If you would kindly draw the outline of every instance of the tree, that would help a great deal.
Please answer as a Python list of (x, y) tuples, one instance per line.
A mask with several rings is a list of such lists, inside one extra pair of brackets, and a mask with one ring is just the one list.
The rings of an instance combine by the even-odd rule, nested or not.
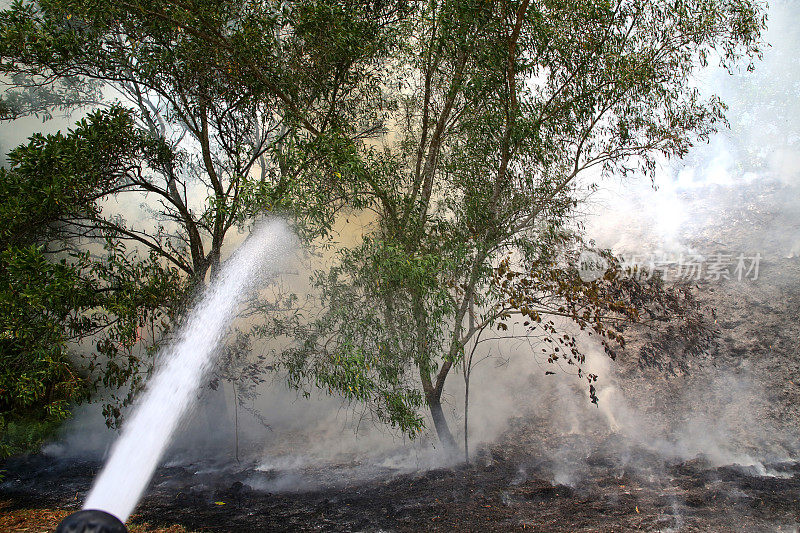
[[(151, 213), (160, 226), (153, 230), (135, 229), (123, 220), (97, 216), (79, 226), (73, 222), (77, 234), (100, 229), (153, 250), (190, 276), (202, 280), (209, 269), (218, 267), (222, 244), (228, 231), (260, 209), (282, 207), (281, 201), (293, 185), (281, 158), (284, 148), (297, 140), (297, 123), (316, 136), (323, 133), (328, 124), (343, 119), (336, 112), (357, 101), (359, 84), (370, 75), (372, 56), (380, 51), (382, 35), (375, 31), (392, 14), (365, 21), (356, 4), (350, 12), (324, 3), (301, 3), (280, 8), (267, 3), (211, 2), (100, 3), (75, 1), (16, 2), (2, 15), (2, 71), (27, 80), (41, 94), (42, 106), (63, 105), (67, 97), (55, 98), (50, 80), (75, 87), (70, 105), (96, 102), (99, 88), (117, 97), (119, 103), (133, 110), (134, 132), (159, 140), (164, 157), (151, 166), (127, 169), (124, 183), (116, 182), (105, 194), (153, 195), (158, 203)], [(34, 104), (20, 109), (18, 92), (10, 92), (4, 105), (18, 114), (38, 109)], [(308, 118), (324, 111), (323, 117)], [(361, 40), (357, 49), (351, 41)], [(82, 87), (75, 80), (87, 80)]]
[[(90, 219), (100, 211), (96, 200), (122, 170), (157, 152), (158, 144), (144, 137), (129, 134), (130, 116), (119, 109), (92, 115), (67, 135), (36, 136), (27, 144), (9, 153), (10, 169), (0, 169), (0, 190), (5, 201), (0, 209), (3, 228), (0, 234), (0, 271), (4, 272), (0, 293), (4, 304), (0, 322), (3, 333), (0, 349), (3, 366), (0, 406), (0, 417), (9, 418), (42, 414), (57, 419), (65, 417), (69, 403), (85, 398), (93, 384), (69, 357), (70, 343), (97, 335), (97, 354), (88, 366), (105, 368), (95, 377), (113, 390), (129, 383), (134, 390), (142, 380), (137, 370), (150, 348), (135, 345), (148, 335), (152, 346), (180, 304), (183, 284), (176, 271), (165, 267), (154, 253), (132, 258), (123, 244), (108, 237), (93, 249), (79, 250), (70, 239), (69, 221)], [(119, 416), (117, 408), (109, 404), (106, 412), (110, 419)], [(107, 143), (105, 150), (97, 150), (98, 138)]]
[[(558, 307), (601, 302), (589, 286), (568, 294), (559, 288), (573, 278), (560, 279), (556, 260), (571, 248), (576, 230), (572, 222), (582, 189), (604, 176), (653, 175), (658, 158), (682, 157), (694, 142), (705, 139), (723, 120), (724, 105), (716, 96), (704, 100), (690, 82), (694, 72), (712, 58), (728, 69), (759, 55), (759, 40), (765, 21), (759, 4), (747, 0), (677, 1), (614, 0), (472, 1), (442, 1), (417, 3), (406, 36), (405, 52), (384, 87), (397, 106), (386, 122), (397, 128), (397, 136), (385, 136), (381, 145), (340, 137), (341, 146), (316, 169), (340, 177), (375, 219), (374, 228), (358, 245), (341, 250), (338, 265), (315, 276), (322, 303), (320, 314), (312, 320), (290, 322), (278, 330), (298, 336), (298, 343), (283, 354), (282, 363), (296, 387), (319, 386), (366, 404), (379, 419), (413, 435), (425, 426), (419, 407), (427, 406), (440, 441), (452, 447), (454, 442), (440, 399), (448, 376), (486, 327), (503, 327), (512, 313), (532, 316), (563, 313)], [(529, 298), (513, 298), (495, 278), (502, 260), (511, 254), (513, 260), (506, 273), (527, 271)], [(610, 321), (625, 315), (630, 302), (597, 307), (611, 311)], [(523, 302), (544, 297), (561, 305), (527, 309)], [(580, 181), (592, 168), (598, 172)]]
[[(172, 318), (192, 292), (219, 268), (224, 243), (232, 229), (243, 228), (264, 211), (285, 210), (295, 213), (298, 229), (311, 235), (326, 231), (338, 206), (335, 192), (323, 195), (325, 183), (298, 180), (298, 170), (314, 158), (313, 143), (344, 122), (354, 128), (369, 120), (374, 106), (362, 113), (391, 44), (396, 21), (403, 17), (402, 5), (365, 2), (169, 1), (98, 2), (89, 0), (16, 0), (0, 16), (0, 70), (13, 85), (0, 101), (0, 118), (10, 119), (37, 113), (45, 115), (87, 106), (99, 107), (66, 134), (38, 135), (12, 153), (9, 176), (17, 183), (8, 196), (21, 207), (6, 211), (2, 222), (23, 230), (36, 229), (37, 253), (56, 261), (66, 253), (63, 264), (74, 288), (87, 284), (108, 297), (64, 304), (68, 312), (95, 311), (92, 327), (62, 333), (65, 340), (101, 335), (95, 347), (105, 384), (113, 390), (129, 385), (134, 392), (150, 362), (146, 353), (120, 359), (120, 348), (140, 344), (139, 331), (149, 310), (161, 313), (149, 346), (161, 339)], [(158, 279), (170, 286), (161, 299), (139, 313), (134, 295), (145, 293)], [(137, 220), (113, 209), (116, 199), (126, 205), (145, 204)], [(104, 336), (125, 323), (125, 339)], [(45, 212), (27, 210), (27, 204), (58, 207)], [(7, 334), (16, 339), (22, 332), (13, 320)], [(57, 282), (44, 278), (42, 287), (55, 292)], [(94, 253), (102, 245), (109, 252), (103, 260)], [(354, 131), (354, 137), (370, 135), (370, 127)], [(65, 321), (63, 312), (54, 310), (56, 323)], [(21, 347), (13, 357), (29, 357)], [(108, 412), (115, 417), (120, 413), (115, 406)], [(309, 148), (300, 156), (297, 145)]]

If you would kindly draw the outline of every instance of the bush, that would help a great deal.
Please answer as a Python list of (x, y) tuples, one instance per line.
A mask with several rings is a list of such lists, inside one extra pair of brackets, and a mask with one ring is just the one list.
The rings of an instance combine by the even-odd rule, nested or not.
[(7, 421), (0, 418), (0, 458), (6, 458), (14, 455), (37, 452), (46, 441), (53, 436), (60, 425), (61, 421), (53, 418), (40, 419), (36, 418), (20, 418)]

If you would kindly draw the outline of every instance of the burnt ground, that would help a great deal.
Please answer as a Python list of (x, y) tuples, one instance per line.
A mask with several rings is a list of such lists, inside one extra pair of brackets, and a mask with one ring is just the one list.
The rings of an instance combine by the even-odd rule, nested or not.
[[(702, 459), (670, 464), (644, 456), (651, 469), (619, 468), (617, 459), (597, 450), (585, 459), (585, 476), (573, 486), (553, 485), (547, 464), (541, 464), (520, 446), (493, 446), (482, 451), (472, 465), (393, 476), (385, 480), (277, 494), (252, 489), (253, 469), (229, 467), (209, 474), (198, 473), (205, 465), (160, 468), (133, 521), (159, 525), (179, 524), (193, 531), (548, 531), (796, 531), (800, 521), (800, 464), (770, 464), (768, 477), (757, 467), (712, 467)], [(7, 479), (0, 489), (0, 499), (10, 502), (3, 512), (24, 508), (77, 509), (100, 464), (92, 462), (61, 462), (42, 456), (12, 459), (3, 465)]]
[[(762, 253), (759, 280), (698, 282), (698, 291), (716, 319), (715, 341), (704, 357), (690, 363), (688, 372), (665, 376), (663, 371), (639, 367), (636, 350), (643, 343), (634, 341), (618, 363), (619, 385), (627, 401), (642, 415), (638, 425), (623, 431), (553, 432), (553, 406), (512, 419), (505, 433), (477, 453), (471, 464), (409, 473), (364, 464), (333, 464), (301, 467), (302, 472), (259, 470), (252, 464), (187, 463), (159, 468), (131, 523), (180, 527), (193, 531), (567, 531), (800, 531), (800, 468), (796, 427), (800, 426), (800, 249), (800, 211), (789, 202), (798, 195), (777, 186), (757, 186), (750, 190), (702, 192), (712, 205), (711, 223), (683, 237), (685, 242), (704, 253)], [(42, 454), (9, 459), (0, 465), (5, 474), (0, 486), (0, 515), (24, 509), (77, 510), (101, 465), (97, 462), (59, 459)], [(699, 449), (660, 442), (647, 433), (650, 426), (686, 425), (690, 413), (705, 409), (707, 416), (693, 426), (693, 437), (715, 441), (713, 458)], [(293, 489), (278, 493), (276, 479), (295, 474), (320, 481), (314, 485), (296, 483)], [(715, 452), (737, 450), (729, 459)]]

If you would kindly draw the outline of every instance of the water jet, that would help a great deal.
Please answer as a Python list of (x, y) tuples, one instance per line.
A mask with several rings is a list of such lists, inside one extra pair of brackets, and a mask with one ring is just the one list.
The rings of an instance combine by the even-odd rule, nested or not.
[(124, 423), (122, 431), (84, 504), (84, 511), (73, 514), (62, 522), (57, 531), (76, 533), (125, 532), (124, 524), (140, 499), (182, 419), (194, 400), (204, 377), (213, 364), (214, 355), (236, 313), (239, 303), (261, 273), (273, 271), (287, 254), (292, 241), (291, 234), (283, 223), (274, 221), (259, 226), (224, 265), (198, 301), (177, 333), (175, 341), (160, 353), (162, 363), (145, 387), (133, 410)]

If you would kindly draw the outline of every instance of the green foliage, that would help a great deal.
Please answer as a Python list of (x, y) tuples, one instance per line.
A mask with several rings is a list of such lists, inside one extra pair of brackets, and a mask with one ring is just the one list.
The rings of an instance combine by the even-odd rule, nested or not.
[[(169, 154), (156, 140), (136, 134), (128, 111), (113, 107), (107, 111), (93, 113), (66, 134), (36, 135), (9, 154), (10, 168), (0, 170), (0, 194), (9, 200), (0, 207), (2, 230), (0, 234), (0, 269), (2, 273), (0, 327), (4, 335), (0, 342), (0, 416), (41, 413), (46, 419), (64, 419), (70, 404), (83, 400), (98, 382), (114, 389), (125, 386), (135, 393), (149, 364), (132, 350), (143, 335), (139, 331), (149, 326), (153, 329), (150, 344), (162, 336), (181, 300), (183, 283), (175, 270), (165, 267), (154, 252), (144, 255), (128, 253), (123, 243), (106, 236), (102, 247), (80, 252), (72, 244), (71, 237), (82, 221), (100, 215), (102, 191), (119, 187), (124, 178), (124, 169), (141, 165), (143, 160), (153, 164), (169, 164)], [(96, 340), (96, 354), (85, 364), (79, 364), (76, 354), (69, 352), (73, 342), (88, 338)], [(108, 406), (109, 421), (119, 416), (118, 406)], [(130, 400), (128, 396), (118, 399), (123, 404)]]
[(91, 328), (90, 321), (80, 313), (86, 306), (85, 302), (93, 300), (93, 288), (81, 280), (77, 270), (66, 262), (54, 263), (48, 261), (37, 247), (4, 249), (0, 254), (0, 270), (3, 281), (0, 287), (0, 330), (2, 334), (0, 341), (0, 418), (15, 413), (40, 412), (50, 419), (64, 419), (69, 404), (83, 399), (88, 389), (87, 381), (77, 374), (70, 360), (66, 345), (70, 335), (88, 332)]
[[(282, 354), (283, 367), (288, 373), (290, 383), (300, 388), (311, 385), (354, 402), (360, 402), (368, 406), (377, 419), (399, 429), (413, 437), (423, 428), (424, 418), (418, 413), (424, 399), (416, 386), (414, 376), (408, 373), (407, 353), (413, 353), (402, 330), (413, 327), (409, 302), (394, 299), (396, 284), (402, 283), (406, 276), (423, 287), (433, 282), (437, 262), (432, 258), (413, 260), (383, 246), (377, 254), (373, 248), (384, 244), (367, 239), (361, 247), (346, 252), (341, 265), (324, 274), (320, 272), (315, 284), (321, 291), (321, 305), (327, 310), (319, 319), (306, 322), (298, 319), (274, 333), (283, 333), (302, 339), (302, 343)], [(351, 304), (379, 300), (383, 297), (390, 298), (394, 321), (387, 323), (380, 308)], [(347, 279), (354, 269), (360, 267), (357, 280)], [(374, 258), (375, 262), (364, 265), (364, 257)]]
[[(481, 332), (503, 321), (512, 296), (494, 281), (498, 263), (511, 254), (518, 270), (532, 274), (529, 298), (538, 293), (562, 302), (549, 312), (588, 305), (610, 320), (632, 320), (643, 305), (617, 284), (600, 294), (590, 287), (564, 288), (575, 277), (557, 266), (556, 260), (570, 249), (579, 233), (572, 222), (586, 181), (587, 171), (597, 170), (601, 176), (653, 175), (658, 158), (680, 157), (724, 122), (724, 104), (716, 97), (704, 99), (691, 83), (694, 72), (713, 57), (729, 70), (758, 56), (764, 17), (760, 4), (747, 0), (680, 1), (620, 0), (463, 2), (446, 0), (415, 4), (396, 57), (382, 85), (386, 124), (397, 132), (367, 143), (344, 131), (326, 159), (314, 165), (316, 173), (342, 178), (335, 192), (375, 214), (374, 229), (363, 242), (340, 252), (338, 266), (317, 276), (321, 298), (319, 315), (290, 331), (299, 338), (298, 347), (284, 353), (286, 368), (313, 383), (317, 379), (346, 395), (353, 383), (382, 389), (397, 385), (376, 380), (375, 371), (385, 365), (411, 390), (416, 389), (430, 408), (440, 439), (453, 442), (441, 411), (441, 393), (453, 365), (461, 362)], [(381, 416), (387, 411), (382, 396), (369, 387), (370, 393), (355, 397)], [(616, 339), (616, 329), (602, 325), (601, 330)], [(664, 291), (650, 291), (648, 298), (664, 298)], [(414, 368), (420, 381), (405, 376)], [(623, 300), (611, 306), (613, 293)], [(555, 324), (545, 333), (557, 335)]]
[[(175, 2), (164, 0), (125, 3), (84, 0), (16, 0), (0, 14), (0, 71), (13, 85), (0, 99), (0, 120), (101, 106), (67, 132), (33, 137), (9, 155), (10, 168), (2, 170), (2, 197), (9, 201), (0, 208), (0, 242), (9, 262), (31, 246), (40, 265), (20, 264), (20, 277), (28, 267), (42, 305), (32, 306), (19, 289), (22, 280), (9, 278), (8, 298), (17, 317), (45, 313), (26, 330), (9, 318), (8, 334), (19, 342), (2, 355), (17, 362), (8, 372), (20, 376), (46, 357), (33, 343), (39, 330), (52, 330), (52, 369), (66, 368), (66, 347), (91, 338), (95, 348), (84, 358), (91, 385), (102, 385), (112, 392), (105, 413), (110, 422), (116, 420), (150, 368), (153, 351), (193, 292), (219, 269), (223, 245), (231, 229), (244, 229), (270, 210), (295, 214), (298, 231), (309, 238), (328, 231), (340, 206), (349, 200), (319, 180), (308, 180), (302, 169), (313, 169), (345, 131), (355, 137), (368, 135), (383, 107), (376, 105), (386, 55), (393, 50), (408, 7), (403, 3), (305, 1), (284, 3), (239, 0)], [(115, 212), (114, 205), (143, 205), (144, 223)], [(9, 402), (27, 398), (20, 387), (8, 388)], [(77, 293), (69, 302), (61, 287)], [(62, 307), (75, 315), (71, 322)]]
[[(119, 398), (115, 396), (105, 411), (110, 423), (120, 417), (119, 404), (128, 404), (149, 368), (149, 356), (160, 337), (166, 332), (183, 296), (181, 281), (174, 270), (164, 269), (154, 257), (137, 260), (122, 250), (108, 247), (104, 256), (93, 258), (87, 253), (73, 253), (56, 262), (46, 255), (43, 247), (32, 245), (25, 248), (7, 248), (0, 253), (0, 269), (4, 281), (0, 287), (0, 301), (3, 305), (0, 315), (0, 362), (0, 416), (33, 415), (38, 413), (46, 419), (60, 420), (68, 416), (70, 404), (85, 400), (99, 383), (114, 390), (125, 386), (130, 392)], [(96, 343), (96, 353), (82, 364), (74, 350), (74, 342), (91, 337)]]
[[(372, 98), (381, 82), (386, 54), (392, 52), (406, 7), (404, 2), (393, 3), (308, 1), (284, 3), (224, 1), (102, 3), (80, 0), (53, 0), (30, 2), (17, 0), (0, 17), (0, 70), (10, 75), (41, 80), (40, 86), (51, 87), (50, 80), (86, 80), (86, 102), (96, 97), (97, 84), (121, 94), (124, 105), (132, 105), (138, 126), (164, 141), (179, 157), (175, 168), (150, 177), (142, 176), (123, 191), (156, 194), (165, 199), (164, 215), (188, 227), (177, 234), (191, 251), (191, 261), (177, 266), (201, 277), (218, 259), (219, 248), (229, 227), (246, 224), (267, 209), (296, 212), (301, 231), (309, 224), (311, 233), (329, 228), (333, 207), (330, 195), (320, 199), (317, 188), (298, 176), (296, 170), (313, 163), (316, 146), (322, 147), (329, 133), (343, 130), (365, 136), (381, 112), (380, 99)], [(209, 194), (200, 201), (185, 194), (184, 188), (200, 180)], [(202, 246), (206, 236), (211, 242), (210, 251)], [(15, 108), (10, 100), (4, 107)]]
[[(629, 319), (624, 306), (608, 307), (589, 287), (564, 291), (553, 259), (570, 247), (581, 178), (592, 168), (604, 175), (652, 175), (658, 157), (680, 157), (724, 122), (724, 104), (716, 97), (704, 99), (691, 83), (694, 72), (713, 57), (729, 69), (758, 56), (764, 17), (756, 0), (544, 0), (389, 2), (155, 0), (105, 3), (92, 0), (17, 1), (0, 15), (0, 72), (46, 85), (49, 91), (26, 99), (23, 87), (1, 102), (4, 116), (35, 112), (41, 101), (56, 106), (92, 99), (100, 87), (120, 96), (120, 105), (96, 114), (67, 135), (36, 138), (14, 155), (11, 171), (22, 177), (14, 195), (33, 185), (34, 213), (48, 221), (46, 242), (105, 244), (106, 260), (74, 264), (114, 294), (131, 295), (90, 308), (107, 319), (115, 338), (99, 350), (112, 355), (109, 385), (120, 386), (122, 376), (136, 375), (139, 359), (128, 348), (140, 283), (173, 296), (178, 278), (200, 285), (218, 269), (222, 245), (231, 228), (243, 228), (268, 209), (291, 213), (302, 236), (333, 246), (331, 230), (338, 214), (372, 212), (375, 229), (362, 241), (339, 252), (333, 269), (315, 275), (322, 303), (316, 314), (271, 321), (261, 333), (293, 336), (298, 342), (279, 357), (279, 363), (297, 387), (317, 386), (366, 405), (377, 417), (412, 435), (423, 429), (422, 404), (429, 406), (440, 438), (452, 441), (440, 406), (446, 377), (482, 331), (501, 322), (510, 296), (494, 280), (498, 263), (512, 253), (521, 273), (534, 273), (537, 286), (557, 300), (591, 303)], [(155, 227), (137, 227), (100, 207), (112, 197), (150, 198)], [(145, 323), (160, 319), (148, 295)], [(9, 206), (11, 219), (24, 212), (23, 207)], [(85, 91), (73, 79), (86, 80)]]
[(0, 235), (0, 243), (5, 247), (36, 240), (49, 241), (73, 236), (63, 225), (100, 217), (101, 209), (97, 201), (109, 192), (125, 188), (126, 172), (147, 165), (164, 168), (171, 164), (172, 154), (165, 145), (135, 129), (130, 111), (112, 105), (109, 110), (93, 112), (65, 135), (60, 132), (49, 135), (34, 134), (27, 143), (11, 151), (7, 157), (12, 170), (0, 169), (4, 199), (8, 199), (0, 208), (0, 216), (5, 222)]
[[(43, 444), (54, 435), (59, 425), (59, 420), (47, 419), (43, 420), (36, 418), (19, 418), (12, 420), (6, 420), (0, 417), (0, 459), (19, 454), (32, 453), (38, 451)], [(2, 472), (0, 472), (0, 482), (2, 479)]]

